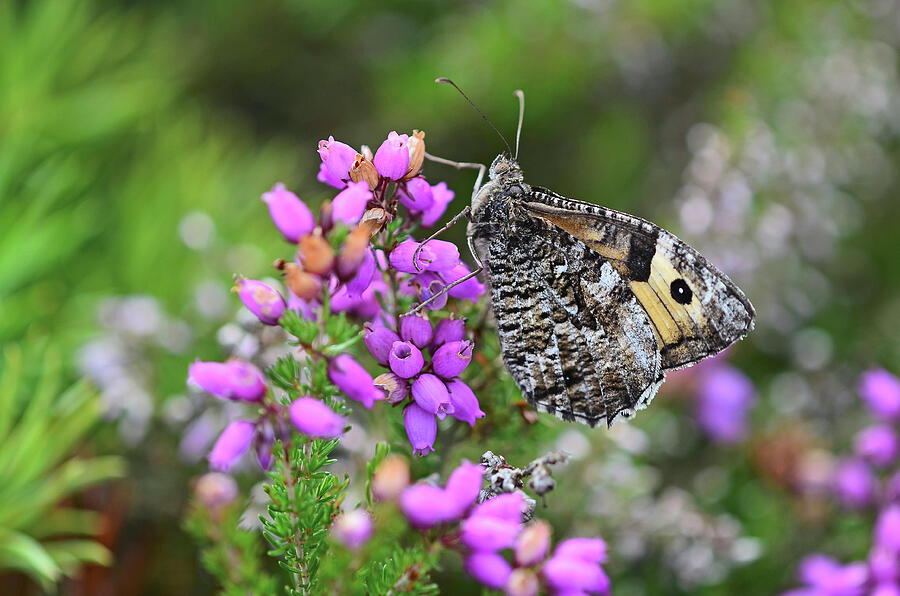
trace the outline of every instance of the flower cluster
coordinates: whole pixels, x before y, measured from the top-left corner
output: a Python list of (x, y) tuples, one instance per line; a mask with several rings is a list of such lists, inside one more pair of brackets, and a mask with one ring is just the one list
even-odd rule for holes
[[(894, 424), (900, 421), (900, 379), (883, 369), (869, 370), (862, 375), (858, 390), (870, 410), (878, 419), (876, 423), (858, 432), (854, 442), (854, 453), (837, 464), (832, 475), (832, 491), (839, 502), (848, 509), (879, 508), (867, 562), (855, 562), (843, 565), (828, 557), (818, 554), (807, 557), (800, 566), (798, 577), (805, 587), (787, 592), (791, 596), (860, 596), (870, 594), (881, 596), (900, 596), (900, 470), (889, 471), (900, 454), (900, 444)], [(879, 477), (878, 470), (887, 472), (883, 482)]]
[(544, 586), (551, 594), (610, 594), (610, 581), (600, 564), (606, 561), (606, 545), (600, 538), (576, 538), (563, 541), (550, 553), (550, 525), (540, 519), (525, 523), (532, 509), (520, 491), (499, 494), (479, 502), (486, 469), (480, 465), (464, 462), (449, 476), (445, 488), (425, 483), (414, 484), (400, 493), (399, 506), (411, 525), (422, 530), (440, 528), (444, 533), (444, 544), (452, 545), (462, 553), (466, 572), (486, 587), (504, 591), (511, 596), (535, 596)]

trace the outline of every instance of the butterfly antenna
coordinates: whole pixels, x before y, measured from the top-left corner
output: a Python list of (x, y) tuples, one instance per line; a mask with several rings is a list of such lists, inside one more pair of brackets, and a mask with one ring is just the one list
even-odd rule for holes
[(520, 137), (524, 119), (524, 111), (525, 105), (524, 92), (521, 90), (517, 90), (513, 93), (519, 100), (519, 114), (516, 132), (516, 141), (515, 146), (516, 148), (514, 160), (518, 160), (518, 156), (520, 141)]
[(512, 150), (507, 140), (492, 122), (488, 118), (460, 88), (451, 79), (444, 77), (440, 77), (435, 79), (435, 83), (448, 84), (454, 87), (464, 98), (482, 117), (488, 124), (498, 135), (501, 139), (506, 147), (508, 154), (512, 156)]

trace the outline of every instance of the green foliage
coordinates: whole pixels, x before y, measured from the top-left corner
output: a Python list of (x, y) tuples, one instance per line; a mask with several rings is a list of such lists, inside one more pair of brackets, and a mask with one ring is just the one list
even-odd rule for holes
[(425, 596), (440, 593), (437, 584), (427, 581), (428, 573), (437, 563), (437, 553), (430, 553), (420, 546), (407, 549), (395, 549), (386, 559), (372, 561), (362, 568), (359, 573), (359, 583), (366, 588), (366, 594), (412, 594), (420, 596)]
[(21, 346), (10, 344), (5, 347), (0, 366), (0, 570), (15, 569), (25, 572), (46, 589), (66, 576), (71, 576), (86, 563), (110, 565), (112, 556), (106, 548), (90, 538), (100, 531), (100, 516), (96, 512), (80, 509), (71, 502), (75, 495), (89, 487), (122, 477), (125, 472), (124, 461), (116, 456), (73, 457), (72, 452), (80, 446), (100, 419), (97, 395), (86, 383), (79, 383), (61, 392), (59, 356), (54, 350), (32, 345)]

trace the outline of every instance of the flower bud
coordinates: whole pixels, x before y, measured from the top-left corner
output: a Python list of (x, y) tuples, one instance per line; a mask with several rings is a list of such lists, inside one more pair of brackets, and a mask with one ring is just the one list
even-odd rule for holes
[(194, 492), (198, 500), (206, 509), (214, 512), (226, 507), (236, 501), (239, 495), (239, 491), (237, 483), (231, 476), (220, 472), (207, 472), (196, 481), (194, 488)]
[(350, 179), (354, 182), (364, 181), (367, 183), (369, 190), (374, 191), (379, 184), (380, 178), (378, 173), (373, 163), (363, 155), (357, 154), (349, 172)]
[(451, 269), (459, 262), (459, 250), (453, 243), (439, 240), (432, 240), (424, 244), (416, 242), (410, 238), (396, 246), (389, 256), (390, 265), (399, 271), (410, 273), (418, 273), (424, 271), (443, 271)]
[(576, 592), (581, 593), (586, 592), (590, 593), (609, 594), (610, 581), (600, 566), (575, 558), (559, 556), (554, 556), (545, 563), (542, 569), (542, 573), (548, 585), (554, 592), (563, 593)]
[(453, 471), (448, 479), (445, 491), (448, 507), (448, 514), (455, 519), (462, 518), (478, 497), (483, 483), (484, 469), (481, 465), (471, 463), (464, 460), (461, 465)]
[(426, 315), (420, 312), (409, 316), (402, 317), (400, 321), (400, 336), (404, 341), (409, 341), (419, 348), (424, 348), (428, 345), (432, 338), (432, 327)]
[(284, 267), (285, 279), (285, 283), (294, 295), (304, 300), (313, 300), (319, 296), (321, 289), (321, 283), (319, 277), (309, 273), (295, 263), (285, 263)]
[(537, 520), (526, 526), (516, 538), (514, 548), (516, 565), (525, 567), (535, 565), (543, 560), (546, 556), (548, 552), (550, 543), (551, 527), (546, 521), (541, 520)]
[(412, 212), (417, 213), (423, 212), (432, 207), (434, 201), (431, 187), (425, 179), (420, 177), (415, 177), (408, 181), (405, 186), (398, 194), (400, 202)]
[(272, 452), (275, 438), (272, 426), (268, 422), (257, 426), (257, 434), (255, 442), (255, 449), (258, 463), (263, 470), (269, 470), (273, 459)]
[(410, 403), (404, 409), (404, 426), (410, 443), (413, 449), (414, 455), (424, 456), (435, 450), (433, 446), (436, 438), (437, 428), (437, 422), (434, 414), (423, 409), (415, 403)]
[(347, 225), (356, 225), (360, 220), (365, 212), (367, 203), (374, 198), (365, 181), (350, 182), (347, 187), (336, 196), (332, 202), (331, 207), (331, 216), (333, 222), (341, 222)]
[(498, 518), (517, 523), (521, 522), (524, 514), (528, 508), (522, 493), (518, 491), (511, 493), (504, 493), (493, 497), (477, 505), (470, 516), (485, 516)]
[(314, 219), (311, 211), (295, 194), (290, 191), (281, 183), (276, 183), (270, 191), (262, 194), (262, 201), (267, 204), (272, 221), (288, 242), (296, 243), (300, 237), (311, 232), (315, 225)]
[(377, 234), (384, 226), (388, 222), (388, 217), (384, 209), (379, 207), (366, 209), (360, 222), (360, 226), (365, 227), (367, 230), (370, 238)]
[[(451, 288), (448, 293), (456, 299), (476, 301), (486, 290), (484, 285), (475, 276), (462, 283)], [(472, 273), (465, 264), (459, 262), (448, 270), (443, 272), (444, 277), (448, 285)]]
[(397, 499), (410, 484), (410, 474), (409, 465), (405, 457), (393, 454), (387, 457), (374, 471), (371, 488), (373, 496), (380, 501), (389, 501)]
[(454, 192), (448, 188), (445, 182), (441, 182), (431, 187), (432, 195), (432, 205), (422, 213), (421, 224), (426, 227), (431, 227), (441, 218), (446, 211), (447, 207), (454, 197)]
[(331, 178), (344, 181), (350, 179), (349, 171), (357, 153), (353, 148), (343, 142), (335, 141), (333, 136), (330, 136), (328, 140), (320, 140), (318, 146), (318, 151), (321, 158), (322, 162)]
[(374, 385), (374, 381), (369, 373), (350, 356), (346, 354), (341, 354), (329, 362), (328, 369), (328, 379), (350, 398), (361, 403), (369, 410), (373, 407), (374, 401), (382, 399), (382, 393)]
[(363, 509), (356, 509), (349, 512), (343, 512), (336, 517), (332, 525), (331, 531), (334, 538), (350, 550), (355, 551), (362, 547), (371, 537), (373, 530), (373, 521), (370, 515)]
[(303, 236), (299, 243), (299, 255), (304, 268), (310, 273), (321, 275), (327, 274), (331, 269), (334, 263), (334, 253), (332, 248), (328, 241), (319, 233), (314, 233)]
[(374, 382), (375, 386), (382, 390), (384, 394), (384, 401), (390, 405), (394, 405), (403, 401), (407, 396), (409, 392), (409, 385), (407, 380), (392, 372), (386, 372), (375, 378)]
[(388, 136), (375, 153), (373, 161), (378, 173), (383, 177), (395, 181), (402, 179), (406, 174), (409, 168), (410, 156), (408, 144), (408, 135), (398, 135), (396, 131), (391, 131)]
[(422, 353), (416, 346), (409, 342), (403, 341), (396, 341), (392, 345), (388, 360), (391, 370), (400, 377), (404, 379), (408, 379), (413, 377), (419, 373), (424, 365), (424, 359)]
[(270, 286), (260, 281), (239, 278), (236, 283), (235, 289), (245, 306), (264, 324), (274, 326), (278, 324), (278, 320), (287, 308), (287, 304), (281, 294)]
[(432, 374), (425, 374), (421, 375), (413, 382), (411, 390), (415, 402), (425, 411), (435, 415), (440, 419), (443, 420), (447, 414), (453, 414), (453, 406), (450, 401), (449, 394), (445, 385), (439, 378)]
[(317, 176), (317, 180), (338, 189), (342, 189), (346, 186), (346, 182), (332, 175), (325, 163), (320, 163), (320, 168)]
[(366, 227), (359, 226), (349, 233), (341, 248), (337, 259), (336, 272), (339, 278), (343, 281), (353, 278), (366, 256), (369, 246), (370, 236)]
[(465, 321), (461, 319), (456, 319), (451, 316), (440, 321), (435, 327), (432, 344), (435, 348), (449, 342), (458, 341), (465, 339)]
[(422, 529), (433, 527), (444, 522), (446, 517), (444, 509), (444, 491), (438, 487), (427, 484), (417, 484), (405, 489), (400, 498), (400, 508), (412, 526)]
[(467, 340), (448, 342), (442, 345), (435, 351), (432, 359), (434, 372), (441, 377), (447, 379), (451, 379), (462, 373), (468, 365), (472, 357), (472, 343)]
[(252, 364), (237, 360), (232, 360), (225, 363), (196, 361), (189, 368), (189, 380), (196, 384), (209, 393), (226, 399), (248, 401), (259, 401), (266, 393), (265, 379), (261, 371)]
[(209, 455), (210, 466), (214, 469), (227, 472), (237, 461), (250, 447), (255, 431), (254, 423), (247, 421), (235, 421), (226, 426), (214, 445)]
[[(373, 251), (370, 249), (365, 252), (362, 263), (357, 271), (355, 276), (347, 282), (346, 287), (350, 296), (360, 299), (372, 282), (377, 269), (375, 257)], [(357, 313), (360, 317), (362, 314)]]
[(414, 130), (412, 135), (408, 138), (409, 160), (409, 164), (407, 173), (403, 179), (409, 179), (418, 175), (423, 165), (425, 152), (425, 145), (424, 141), (425, 131)]
[(488, 587), (498, 590), (502, 589), (508, 581), (512, 573), (512, 569), (508, 562), (499, 554), (492, 552), (479, 552), (477, 551), (468, 555), (464, 562), (464, 567), (466, 572), (482, 584)]
[(496, 518), (484, 516), (470, 517), (462, 522), (460, 538), (464, 545), (476, 551), (496, 551), (507, 548), (512, 547), (520, 528), (519, 524)]
[(396, 342), (401, 341), (399, 336), (392, 330), (382, 325), (377, 326), (370, 322), (364, 323), (364, 341), (371, 354), (376, 361), (383, 366), (387, 366), (392, 345)]
[(320, 400), (310, 397), (300, 397), (291, 404), (289, 411), (291, 422), (302, 433), (313, 438), (335, 438), (341, 436), (347, 423), (346, 419), (334, 412), (330, 407)]
[(889, 425), (881, 425), (871, 426), (859, 432), (856, 436), (854, 445), (856, 454), (878, 467), (885, 467), (891, 464), (897, 457), (900, 446), (897, 435)]
[(454, 379), (447, 383), (448, 392), (454, 409), (452, 416), (457, 419), (467, 423), (473, 427), (476, 419), (486, 416), (480, 408), (479, 402), (469, 386), (459, 379)]
[(607, 559), (607, 547), (605, 541), (600, 538), (590, 538), (578, 537), (565, 540), (556, 546), (553, 556), (572, 557), (577, 558), (590, 563), (604, 563)]
[(539, 593), (540, 587), (539, 579), (536, 573), (530, 569), (518, 568), (512, 571), (505, 585), (504, 589), (507, 596), (535, 596)]

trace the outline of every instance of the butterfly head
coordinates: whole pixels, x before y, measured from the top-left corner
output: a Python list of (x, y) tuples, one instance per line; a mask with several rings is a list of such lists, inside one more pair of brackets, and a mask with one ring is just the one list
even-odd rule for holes
[(517, 161), (509, 156), (505, 153), (501, 153), (495, 158), (490, 167), (489, 172), (489, 176), (490, 180), (499, 183), (500, 186), (509, 186), (523, 182), (524, 178), (520, 167)]

